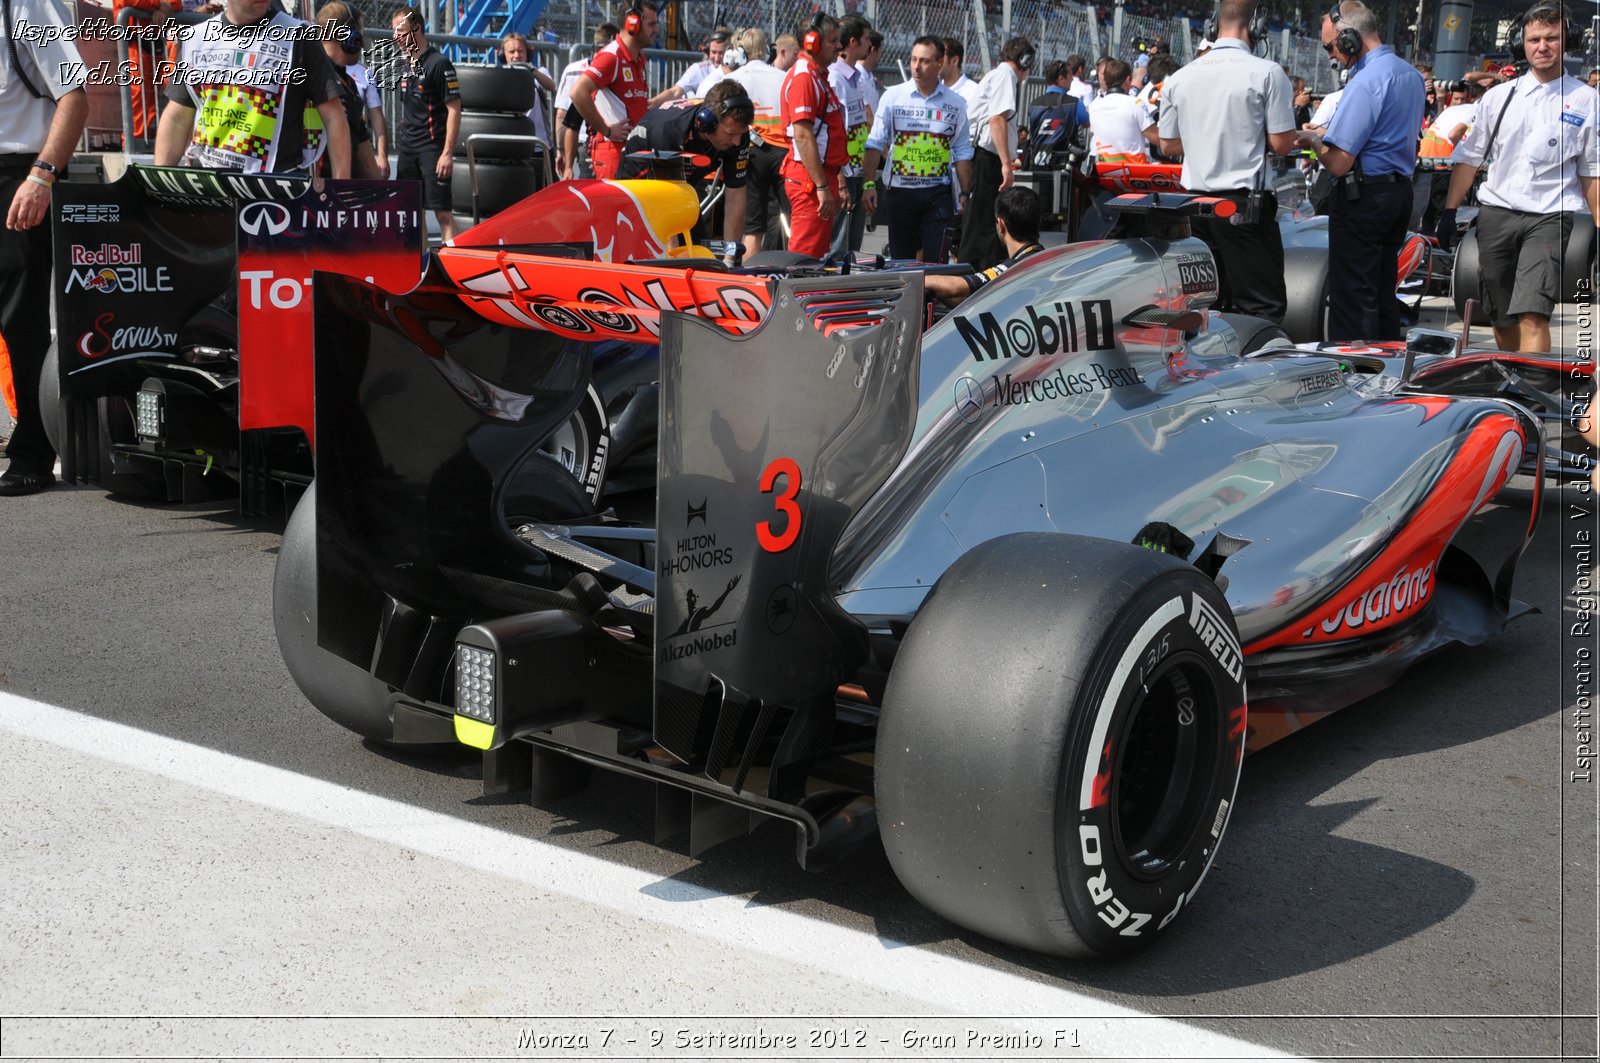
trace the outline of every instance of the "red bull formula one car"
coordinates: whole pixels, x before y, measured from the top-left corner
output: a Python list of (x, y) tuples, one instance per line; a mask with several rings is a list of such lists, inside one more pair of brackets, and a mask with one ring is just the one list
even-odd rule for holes
[(1076, 956), (1120, 954), (1160, 937), (1193, 902), (1230, 821), (1242, 756), (1385, 686), (1424, 655), (1493, 637), (1517, 613), (1512, 574), (1533, 530), (1463, 535), (1543, 442), (1539, 422), (1515, 402), (1419, 388), (1416, 360), (1449, 358), (1425, 335), (1403, 359), (1299, 351), (1268, 323), (1215, 316), (1216, 266), (1185, 217), (1233, 206), (1186, 196), (1126, 196), (1118, 238), (1039, 251), (941, 318), (928, 313), (918, 267), (845, 271), (758, 262), (731, 271), (671, 242), (694, 223), (694, 197), (681, 184), (588, 182), (555, 185), (439, 251), (415, 290), (396, 295), (352, 277), (314, 277), (317, 481), (287, 528), (274, 593), (282, 656), (311, 702), (345, 727), (383, 743), (460, 742), (482, 750), (486, 789), (531, 785), (536, 801), (578, 789), (599, 771), (656, 783), (661, 837), (685, 833), (693, 854), (775, 819), (794, 829), (800, 863), (819, 868), (878, 836), (906, 889), (953, 922), (1025, 948)]

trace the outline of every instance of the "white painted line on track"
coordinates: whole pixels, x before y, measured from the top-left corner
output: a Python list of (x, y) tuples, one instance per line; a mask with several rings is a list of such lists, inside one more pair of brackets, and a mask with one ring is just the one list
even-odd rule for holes
[(555, 894), (707, 938), (743, 951), (770, 956), (924, 1002), (939, 1011), (975, 1016), (1084, 1017), (1142, 1020), (1110, 1028), (1127, 1030), (1121, 1051), (1136, 1056), (1196, 1059), (1295, 1059), (1299, 1057), (1168, 1019), (1157, 1018), (1090, 996), (769, 906), (751, 906), (747, 900), (605, 860), (210, 749), (0, 691), (0, 729), (211, 792), (517, 881)]

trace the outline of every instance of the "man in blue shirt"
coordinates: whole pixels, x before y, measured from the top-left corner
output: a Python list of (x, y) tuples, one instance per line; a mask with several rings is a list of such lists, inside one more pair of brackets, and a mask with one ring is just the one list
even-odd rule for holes
[(1326, 170), (1338, 180), (1329, 201), (1329, 338), (1344, 340), (1402, 339), (1398, 302), (1394, 296), (1398, 254), (1404, 241), (1412, 203), (1412, 183), (1425, 104), (1425, 87), (1421, 75), (1378, 39), (1376, 15), (1358, 0), (1344, 0), (1323, 20), (1322, 39), (1325, 50), (1352, 74), (1325, 137), (1305, 130), (1297, 136), (1312, 149)]

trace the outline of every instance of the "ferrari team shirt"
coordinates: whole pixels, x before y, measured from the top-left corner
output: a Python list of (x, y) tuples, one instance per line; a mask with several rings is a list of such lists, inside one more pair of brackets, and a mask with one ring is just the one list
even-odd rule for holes
[[(794, 123), (809, 120), (816, 142), (819, 160), (826, 171), (838, 171), (847, 160), (847, 147), (843, 111), (825, 75), (809, 55), (802, 54), (788, 73), (782, 90), (782, 121), (792, 142)], [(802, 165), (797, 145), (788, 160), (797, 166)]]
[(623, 105), (629, 125), (637, 125), (648, 108), (649, 94), (646, 84), (644, 58), (631, 53), (618, 37), (596, 53), (584, 72), (599, 89), (610, 90)]
[(1589, 213), (1577, 178), (1600, 176), (1595, 127), (1600, 110), (1600, 93), (1567, 74), (1543, 84), (1531, 72), (1513, 81), (1490, 88), (1479, 103), (1478, 121), (1458, 145), (1452, 159), (1479, 167), (1490, 150), (1489, 137), (1495, 136), (1488, 173), (1478, 193), (1480, 203), (1543, 216), (1563, 211)]
[(864, 146), (885, 155), (884, 184), (890, 188), (929, 188), (951, 183), (952, 163), (972, 159), (974, 153), (964, 99), (941, 82), (926, 97), (919, 92), (914, 81), (906, 81), (884, 90)]

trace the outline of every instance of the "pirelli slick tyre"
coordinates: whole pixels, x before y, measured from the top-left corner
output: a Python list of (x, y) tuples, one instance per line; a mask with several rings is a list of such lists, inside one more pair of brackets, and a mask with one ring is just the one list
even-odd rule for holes
[(536, 104), (536, 83), (531, 67), (524, 65), (509, 66), (464, 64), (456, 64), (456, 70), (463, 111), (492, 111), (524, 114)]
[(1285, 273), (1287, 308), (1282, 324), (1283, 330), (1294, 343), (1317, 342), (1327, 339), (1327, 291), (1329, 267), (1327, 249), (1323, 247), (1292, 247), (1285, 248)]
[(557, 430), (540, 445), (538, 452), (557, 464), (579, 484), (592, 510), (598, 510), (607, 470), (611, 438), (604, 403), (595, 387), (591, 384), (579, 406)]
[(1248, 355), (1262, 349), (1277, 340), (1290, 340), (1291, 338), (1283, 327), (1267, 319), (1248, 315), (1224, 313), (1219, 315), (1223, 321), (1233, 328), (1240, 342), (1242, 355)]
[(168, 496), (165, 476), (158, 463), (141, 461), (125, 467), (131, 471), (117, 472), (113, 456), (113, 445), (134, 443), (137, 439), (132, 408), (128, 400), (120, 396), (106, 396), (97, 400), (97, 470), (92, 480), (110, 494), (128, 499), (166, 501)]
[(44, 432), (54, 451), (59, 455), (64, 454), (65, 442), (65, 412), (62, 404), (59, 373), (59, 357), (56, 345), (53, 341), (47, 350), (41, 370), (38, 391), (38, 400), (41, 419)]
[(975, 547), (945, 573), (915, 618), (893, 663), (876, 738), (876, 798), (884, 848), (902, 884), (928, 908), (969, 929), (1024, 948), (1073, 957), (1108, 956), (1147, 946), (1190, 904), (1216, 853), (1234, 802), (1245, 730), (1245, 696), (1238, 638), (1229, 608), (1213, 582), (1177, 558), (1133, 546), (1076, 536), (1029, 533), (1007, 536)]
[(365, 670), (317, 645), (318, 615), (316, 528), (316, 487), (314, 482), (297, 504), (286, 526), (276, 565), (273, 584), (273, 618), (280, 653), (293, 679), (313, 706), (341, 726), (364, 737), (392, 744), (395, 737), (388, 701), (389, 688)]
[[(469, 137), (476, 135), (531, 137), (536, 134), (536, 127), (533, 121), (524, 114), (504, 114), (475, 112), (463, 109), (455, 152), (458, 167), (466, 159)], [(485, 160), (529, 160), (538, 153), (537, 146), (529, 141), (479, 141), (473, 148), (474, 155), (480, 164)]]
[(1451, 296), (1457, 316), (1464, 316), (1468, 299), (1474, 300), (1474, 310), (1471, 320), (1473, 326), (1488, 326), (1491, 322), (1483, 307), (1480, 285), (1479, 261), (1477, 236), (1475, 227), (1463, 235), (1458, 243), (1455, 255), (1451, 286)]
[(1569, 303), (1593, 302), (1595, 290), (1596, 249), (1596, 227), (1581, 213), (1577, 218), (1567, 244), (1563, 258), (1562, 273), (1563, 301)]
[[(485, 162), (479, 161), (476, 166), (479, 194), (479, 213), (485, 218), (497, 213), (533, 194), (539, 187), (539, 170), (532, 165)], [(451, 169), (451, 197), (456, 212), (470, 216), (473, 208), (471, 170), (465, 162), (458, 162)]]

